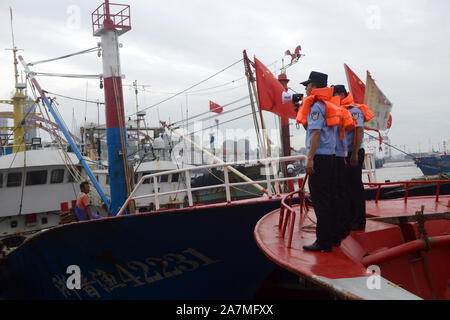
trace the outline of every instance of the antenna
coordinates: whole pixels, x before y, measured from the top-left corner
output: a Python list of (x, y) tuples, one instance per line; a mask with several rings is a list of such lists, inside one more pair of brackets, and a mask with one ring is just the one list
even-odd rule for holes
[[(13, 52), (14, 64), (14, 68), (15, 84), (17, 88), (17, 85), (19, 81), (18, 63), (17, 59), (16, 54), (18, 51), (24, 51), (21, 49), (17, 49), (17, 47), (15, 45), (14, 33), (13, 26), (13, 14), (11, 6), (10, 8), (10, 21), (11, 27), (12, 45), (12, 49), (5, 49), (8, 50), (12, 50)], [(16, 92), (18, 89), (16, 88)]]
[(13, 50), (15, 47), (14, 35), (13, 26), (13, 16), (12, 9), (10, 6), (10, 18), (11, 28), (12, 40)]

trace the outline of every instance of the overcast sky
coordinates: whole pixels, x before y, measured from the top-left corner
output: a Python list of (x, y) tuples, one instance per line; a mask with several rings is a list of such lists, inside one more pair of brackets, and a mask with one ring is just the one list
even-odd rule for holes
[[(152, 86), (139, 94), (140, 108), (147, 107), (169, 97), (169, 93), (181, 91), (241, 59), (243, 50), (247, 49), (250, 59), (255, 56), (277, 74), (285, 51), (301, 45), (304, 56), (297, 64), (287, 70), (291, 89), (304, 93), (304, 87), (298, 83), (307, 79), (311, 70), (329, 74), (329, 84), (347, 84), (343, 64), (347, 63), (360, 78), (365, 82), (366, 70), (370, 71), (377, 84), (392, 103), (393, 124), (389, 134), (392, 144), (416, 153), (420, 144), (422, 151), (426, 151), (430, 143), (436, 148), (444, 141), (450, 142), (450, 108), (447, 101), (448, 75), (450, 68), (450, 2), (438, 0), (353, 1), (347, 0), (299, 1), (218, 1), (163, 1), (125, 0), (131, 6), (132, 30), (120, 37), (122, 73), (126, 75), (125, 84), (130, 84), (137, 79), (138, 83)], [(25, 50), (22, 54), (28, 62), (56, 57), (96, 46), (99, 39), (92, 36), (91, 13), (102, 1), (36, 0), (3, 0), (0, 5), (0, 48), (11, 48), (9, 5), (13, 8), (16, 45)], [(190, 116), (208, 110), (208, 100), (224, 105), (249, 94), (242, 62), (192, 90), (208, 88), (236, 80), (234, 83), (211, 90), (180, 96), (147, 111), (148, 125), (157, 125), (158, 120), (178, 121), (185, 117), (187, 103)], [(39, 81), (45, 90), (78, 98), (103, 99), (98, 80), (68, 79), (41, 77)], [(101, 59), (94, 53), (56, 62), (34, 66), (33, 70), (46, 72), (92, 74), (101, 74)], [(88, 104), (86, 109), (85, 103), (59, 98), (60, 111), (70, 126), (75, 112), (77, 126), (83, 125), (86, 117), (88, 122), (97, 122), (97, 106)], [(0, 53), (0, 98), (9, 98), (13, 87), (12, 59), (9, 50)], [(134, 92), (128, 87), (123, 87), (127, 115), (136, 111)], [(250, 128), (254, 125), (251, 116), (223, 125), (223, 128)], [(292, 127), (293, 143), (296, 149), (304, 145), (304, 130)], [(250, 106), (239, 111), (219, 118), (221, 122), (250, 112)], [(268, 126), (275, 129), (275, 117), (269, 113), (264, 113)], [(104, 122), (104, 108), (101, 108), (100, 122)], [(248, 103), (244, 101), (228, 107), (233, 108)], [(7, 106), (2, 106), (2, 111), (9, 110)]]

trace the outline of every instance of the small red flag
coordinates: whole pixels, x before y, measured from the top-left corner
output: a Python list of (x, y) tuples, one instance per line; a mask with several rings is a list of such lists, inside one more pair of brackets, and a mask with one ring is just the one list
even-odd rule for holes
[(282, 104), (282, 93), (286, 91), (282, 85), (279, 81), (259, 60), (255, 58), (255, 67), (258, 97), (259, 103), (261, 110), (269, 111), (283, 117), (294, 119), (296, 118), (296, 113), (294, 110), (291, 102), (286, 103)]
[(344, 65), (347, 77), (348, 84), (355, 103), (362, 104), (364, 104), (365, 89), (365, 85), (351, 69), (345, 64)]
[(221, 106), (211, 101), (209, 101), (210, 109), (211, 112), (220, 113), (224, 112), (223, 111), (223, 108), (219, 107)]
[(392, 116), (390, 113), (389, 116), (387, 124), (387, 129), (390, 129), (392, 124)]

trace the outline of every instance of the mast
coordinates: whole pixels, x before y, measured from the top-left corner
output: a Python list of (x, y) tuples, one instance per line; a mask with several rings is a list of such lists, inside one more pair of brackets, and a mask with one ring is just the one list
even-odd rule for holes
[[(118, 39), (121, 34), (131, 30), (130, 17), (130, 5), (110, 4), (109, 0), (105, 0), (105, 2), (93, 12), (92, 16), (93, 26), (93, 35), (101, 38), (105, 103), (106, 127), (108, 151), (108, 169), (110, 177), (111, 195), (111, 204), (110, 213), (115, 216), (118, 211), (126, 200), (130, 190), (128, 175), (127, 152), (127, 144), (124, 111), (123, 95), (120, 62), (119, 44)], [(116, 14), (111, 13), (111, 6), (118, 10)]]
[(141, 157), (141, 153), (140, 149), (141, 149), (140, 143), (140, 139), (139, 135), (140, 131), (140, 120), (139, 111), (138, 96), (138, 92), (137, 81), (136, 79), (133, 83), (133, 87), (135, 90), (136, 108), (136, 113), (137, 131), (137, 152), (139, 156), (140, 157)]
[[(256, 118), (256, 112), (253, 99), (253, 94), (254, 94), (257, 108), (258, 107), (261, 123), (262, 132), (263, 132), (261, 139), (261, 144), (263, 148), (264, 158), (271, 156), (270, 144), (267, 135), (266, 137), (267, 132), (266, 132), (264, 123), (261, 108), (260, 110), (257, 92), (255, 84), (255, 79), (251, 70), (250, 65), (250, 61), (248, 58), (246, 50), (243, 51), (245, 69), (247, 78), (252, 109), (254, 117), (255, 125), (255, 130), (256, 128), (258, 139), (259, 137), (259, 127)], [(265, 146), (267, 141), (267, 147)], [(252, 91), (253, 88), (253, 92)]]
[(24, 139), (25, 137), (25, 128), (23, 120), (24, 120), (23, 108), (23, 104), (30, 103), (25, 101), (27, 97), (24, 91), (26, 88), (26, 83), (19, 83), (19, 76), (18, 65), (17, 52), (21, 50), (16, 47), (15, 44), (13, 26), (13, 19), (12, 10), (10, 7), (11, 34), (12, 38), (12, 49), (7, 49), (13, 52), (14, 69), (15, 87), (15, 92), (12, 98), (9, 102), (4, 101), (13, 105), (14, 115), (14, 136), (13, 151), (14, 153), (27, 150)]
[[(283, 157), (291, 156), (290, 135), (289, 118), (283, 117), (279, 117), (280, 123), (281, 133), (282, 153)], [(286, 93), (288, 89), (287, 85), (290, 80), (288, 79), (284, 68), (281, 74), (279, 74), (278, 79), (286, 91)], [(290, 163), (286, 162), (283, 162), (281, 168), (283, 173), (283, 177), (288, 177), (287, 165)]]

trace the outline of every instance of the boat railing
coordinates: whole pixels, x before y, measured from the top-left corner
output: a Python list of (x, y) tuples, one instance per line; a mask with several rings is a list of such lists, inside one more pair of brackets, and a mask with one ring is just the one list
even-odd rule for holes
[(436, 200), (434, 200), (438, 203), (440, 194), (440, 188), (441, 184), (446, 183), (450, 183), (450, 179), (445, 179), (441, 180), (426, 180), (402, 181), (392, 182), (376, 183), (368, 182), (363, 184), (370, 187), (377, 187), (377, 192), (375, 202), (378, 203), (381, 192), (382, 186), (393, 186), (397, 185), (400, 186), (405, 185), (404, 201), (406, 205), (408, 198), (410, 185), (415, 185), (436, 184), (436, 190), (435, 194)]
[[(281, 233), (281, 237), (285, 238), (288, 225), (289, 225), (288, 239), (287, 248), (291, 247), (297, 212), (299, 213), (299, 227), (302, 228), (308, 213), (308, 205), (305, 196), (304, 186), (306, 182), (307, 174), (301, 181), (299, 185), (299, 189), (286, 195), (281, 201), (280, 207), (278, 228)], [(440, 185), (444, 183), (450, 183), (450, 180), (430, 180), (426, 181), (405, 181), (395, 182), (373, 183), (364, 183), (365, 185), (378, 187), (376, 199), (376, 203), (378, 203), (381, 187), (388, 185), (405, 185), (404, 203), (407, 204), (408, 196), (408, 190), (411, 185), (415, 185), (436, 184), (436, 196), (435, 201), (438, 202), (440, 193)], [(297, 195), (299, 199), (299, 205), (293, 206), (294, 199)]]
[(289, 220), (290, 220), (290, 224), (288, 242), (288, 248), (292, 247), (291, 246), (297, 211), (296, 212), (296, 207), (293, 206), (294, 200), (294, 196), (298, 195), (299, 201), (299, 218), (300, 220), (299, 225), (302, 226), (305, 219), (307, 215), (308, 207), (305, 197), (305, 193), (304, 188), (308, 175), (305, 175), (305, 177), (299, 181), (299, 189), (286, 195), (281, 201), (278, 228), (280, 232), (281, 230), (281, 235), (284, 239)]
[[(231, 203), (231, 188), (235, 187), (251, 185), (257, 186), (263, 193), (262, 195), (271, 198), (276, 195), (280, 196), (282, 189), (280, 185), (281, 182), (298, 181), (302, 177), (278, 177), (278, 164), (280, 163), (297, 161), (306, 158), (305, 154), (293, 156), (274, 158), (256, 159), (232, 162), (226, 162), (167, 171), (145, 175), (140, 180), (118, 213), (118, 216), (122, 214), (132, 200), (139, 200), (147, 198), (154, 198), (156, 211), (160, 209), (160, 198), (163, 196), (172, 195), (180, 193), (186, 193), (189, 207), (194, 206), (193, 197), (193, 192), (215, 188), (225, 188), (226, 202)], [(246, 165), (257, 165), (262, 164), (265, 171), (265, 176), (263, 180), (249, 180), (242, 182), (230, 182), (230, 168)], [(211, 185), (196, 187), (191, 187), (191, 181), (192, 173), (199, 171), (208, 170), (219, 168), (223, 169), (224, 178), (222, 184)], [(159, 176), (179, 174), (184, 181), (186, 188), (159, 193)], [(137, 196), (136, 194), (146, 180), (153, 181), (153, 193), (146, 194)], [(261, 188), (260, 184), (266, 184), (265, 188)], [(275, 183), (275, 189), (271, 189)]]

